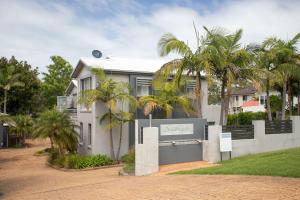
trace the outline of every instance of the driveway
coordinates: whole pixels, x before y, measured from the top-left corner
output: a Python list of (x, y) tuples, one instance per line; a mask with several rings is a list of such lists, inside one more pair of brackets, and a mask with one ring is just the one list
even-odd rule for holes
[(53, 200), (59, 199), (64, 200), (82, 200), (129, 199), (149, 199), (153, 200), (160, 199), (166, 200), (171, 199), (187, 199), (191, 200), (198, 199), (213, 200), (218, 199), (227, 200), (262, 199), (270, 199), (274, 200), (278, 199), (300, 199), (300, 179), (275, 177), (235, 176), (220, 176), (186, 175), (159, 175), (140, 177), (121, 177), (117, 175), (120, 168), (114, 168), (76, 172), (66, 172), (53, 169), (45, 165), (46, 157), (37, 156), (33, 156), (34, 152), (45, 147), (43, 144), (37, 144), (32, 147), (24, 149), (4, 149), (0, 150), (0, 192), (4, 194), (0, 198), (0, 199), (23, 200), (36, 200), (34, 199)]

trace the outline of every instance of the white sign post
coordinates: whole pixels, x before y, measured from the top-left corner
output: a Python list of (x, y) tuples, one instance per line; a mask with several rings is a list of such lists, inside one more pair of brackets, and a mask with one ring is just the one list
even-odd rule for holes
[(219, 135), (220, 141), (220, 150), (221, 162), (222, 160), (222, 153), (225, 152), (229, 152), (230, 154), (230, 159), (231, 159), (232, 143), (232, 141), (231, 132), (223, 132), (225, 133), (220, 133), (220, 137)]

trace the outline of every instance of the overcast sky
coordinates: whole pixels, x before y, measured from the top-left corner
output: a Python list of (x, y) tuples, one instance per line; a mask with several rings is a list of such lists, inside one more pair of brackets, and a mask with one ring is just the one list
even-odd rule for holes
[(171, 32), (180, 39), (187, 42), (190, 46), (195, 47), (195, 38), (193, 28), (193, 20), (202, 34), (203, 32), (202, 26), (212, 27), (217, 26), (223, 27), (230, 31), (234, 31), (240, 27), (244, 30), (242, 42), (246, 44), (252, 42), (260, 42), (267, 37), (276, 36), (285, 39), (293, 37), (300, 29), (300, 0), (250, 0), (246, 1), (214, 0), (174, 0), (140, 1), (126, 0), (9, 0), (1, 0), (0, 13), (0, 56), (10, 57), (14, 55), (18, 59), (27, 61), (45, 73), (51, 55), (61, 55), (75, 67), (80, 57), (90, 57), (92, 49), (98, 49), (108, 56), (149, 58), (158, 58), (157, 47), (158, 40), (164, 33)]

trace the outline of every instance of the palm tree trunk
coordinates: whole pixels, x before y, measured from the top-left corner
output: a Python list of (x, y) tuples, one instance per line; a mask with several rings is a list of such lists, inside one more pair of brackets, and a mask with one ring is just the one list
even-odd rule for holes
[(270, 85), (269, 78), (267, 78), (266, 85), (266, 90), (267, 106), (267, 110), (268, 120), (271, 121), (272, 121), (272, 115), (270, 101), (270, 96), (269, 91), (270, 93), (269, 89), (270, 91)]
[(282, 109), (281, 120), (285, 120), (285, 116), (286, 102), (287, 85), (287, 79), (285, 76), (283, 82), (283, 86), (282, 101)]
[(7, 90), (4, 90), (4, 104), (3, 113), (6, 114), (7, 112)]
[(51, 150), (53, 150), (54, 149), (53, 138), (51, 137), (49, 137), (51, 146)]
[(202, 90), (201, 85), (201, 75), (199, 71), (197, 71), (196, 76), (196, 92), (195, 90), (196, 95), (197, 107), (198, 118), (202, 118), (202, 95), (201, 88)]
[(298, 115), (300, 115), (300, 93), (298, 96), (298, 106), (297, 104), (298, 110)]
[(109, 117), (110, 129), (109, 127), (110, 134), (109, 132), (110, 136), (110, 151), (111, 157), (114, 161), (116, 160), (114, 150), (113, 140), (112, 125), (111, 127), (112, 121), (112, 117), (111, 112), (112, 112), (110, 108), (109, 110)]
[(225, 98), (224, 114), (224, 125), (228, 124), (227, 123), (228, 116), (229, 112), (229, 106), (231, 94), (231, 86), (229, 85), (227, 89), (227, 94)]
[(225, 101), (224, 103), (225, 99), (225, 90), (227, 83), (227, 79), (226, 72), (223, 77), (221, 91), (221, 106), (220, 119), (219, 124), (222, 125), (224, 124), (224, 109)]
[(122, 131), (123, 127), (123, 122), (121, 122), (120, 127), (120, 131), (119, 144), (117, 152), (116, 159), (119, 160), (119, 158), (121, 147), (122, 141), (123, 129)]
[(289, 86), (290, 86), (288, 90), (288, 97), (289, 111), (289, 116), (292, 116), (293, 110), (292, 94), (292, 89), (290, 84)]

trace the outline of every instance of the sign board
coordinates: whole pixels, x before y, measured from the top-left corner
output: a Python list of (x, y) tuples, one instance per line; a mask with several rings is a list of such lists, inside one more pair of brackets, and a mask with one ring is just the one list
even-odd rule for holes
[(220, 152), (228, 152), (232, 151), (232, 141), (231, 132), (226, 132), (224, 133), (220, 133)]
[(171, 135), (182, 135), (193, 134), (194, 132), (194, 125), (192, 124), (161, 124), (160, 127), (160, 135), (164, 136)]

